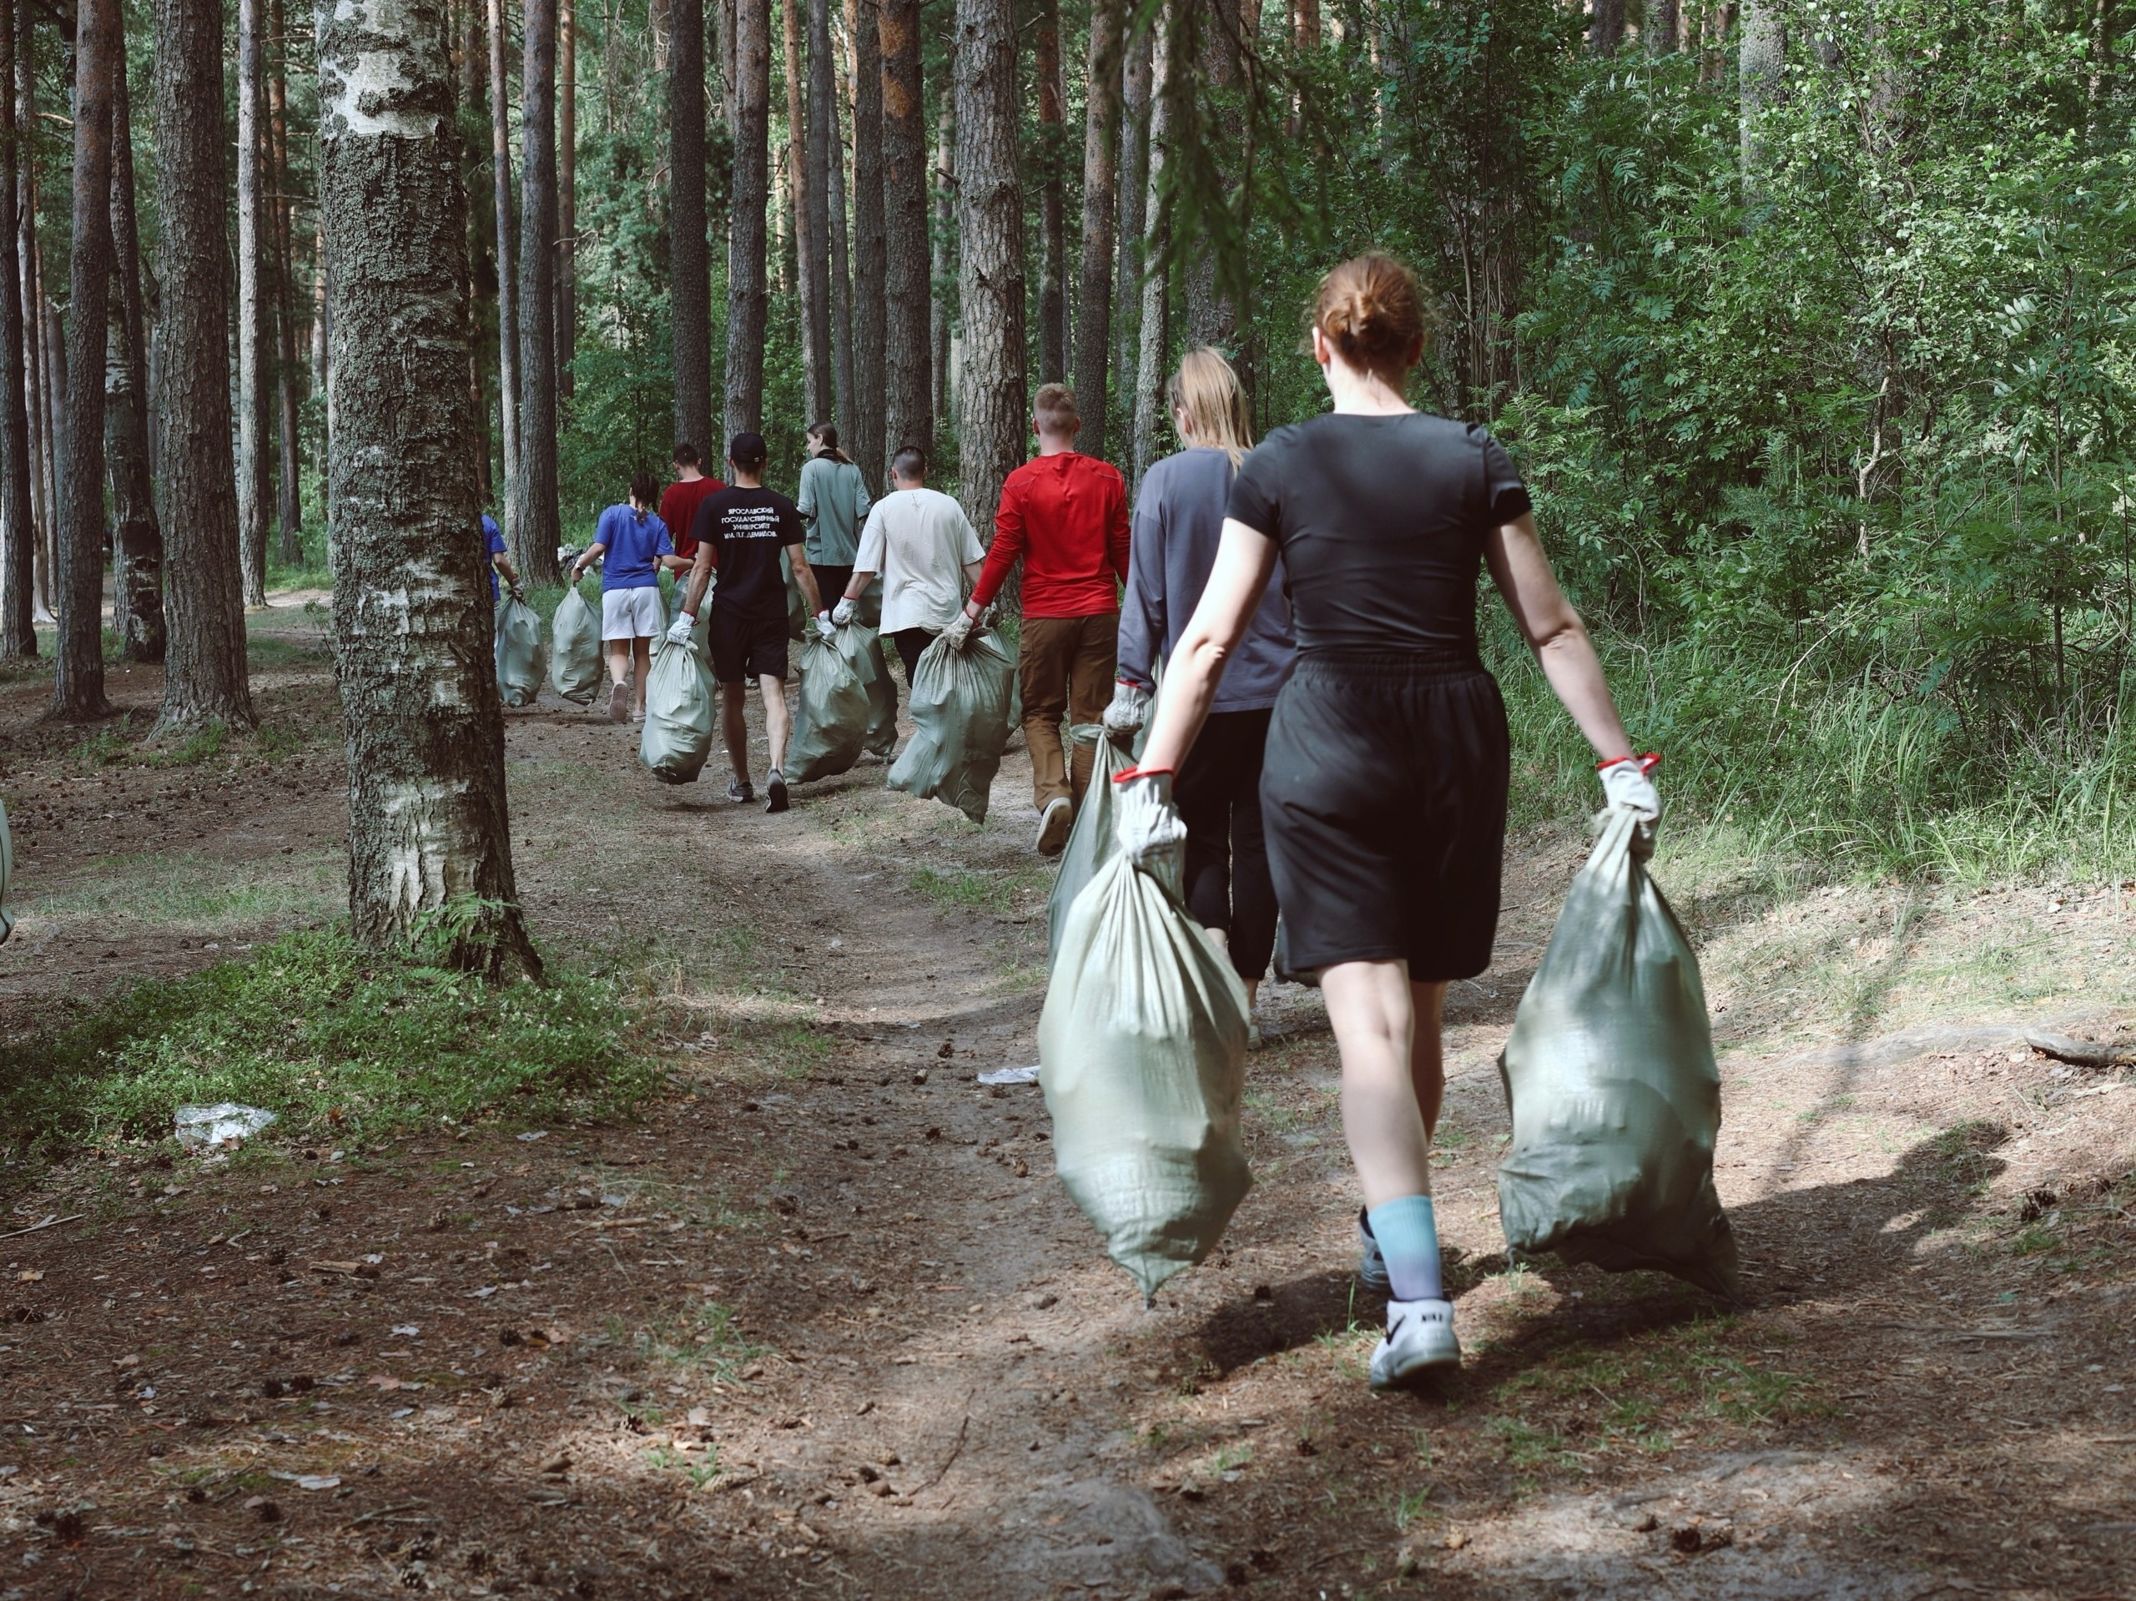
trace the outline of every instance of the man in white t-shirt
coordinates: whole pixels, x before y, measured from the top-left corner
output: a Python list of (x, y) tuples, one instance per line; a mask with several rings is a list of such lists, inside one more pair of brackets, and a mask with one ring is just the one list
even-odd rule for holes
[(907, 446), (895, 453), (891, 474), (894, 493), (874, 503), (861, 534), (853, 574), (831, 617), (836, 625), (851, 622), (857, 600), (880, 573), (884, 587), (880, 628), (905, 665), (908, 683), (925, 648), (963, 609), (964, 599), (982, 567), (985, 553), (964, 511), (953, 498), (925, 487), (926, 457), (917, 447)]

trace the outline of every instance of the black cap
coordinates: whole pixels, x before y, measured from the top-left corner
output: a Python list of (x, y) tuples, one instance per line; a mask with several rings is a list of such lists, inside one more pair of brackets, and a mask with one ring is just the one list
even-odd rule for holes
[(730, 461), (744, 465), (764, 460), (769, 453), (762, 434), (752, 431), (736, 433), (731, 440), (728, 453)]

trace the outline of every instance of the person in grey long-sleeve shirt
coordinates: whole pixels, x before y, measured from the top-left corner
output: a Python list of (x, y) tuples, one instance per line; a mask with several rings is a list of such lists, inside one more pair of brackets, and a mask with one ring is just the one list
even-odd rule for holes
[[(1169, 384), (1173, 421), (1186, 448), (1153, 464), (1143, 479), (1132, 514), (1130, 566), (1119, 626), (1116, 693), (1104, 721), (1115, 741), (1130, 741), (1145, 717), (1160, 660), (1175, 647), (1206, 586), (1217, 556), (1232, 480), (1252, 440), (1249, 414), (1235, 373), (1218, 351), (1190, 351)], [(1252, 1002), (1273, 950), (1278, 912), (1265, 851), (1259, 801), (1262, 758), (1273, 706), (1296, 657), (1280, 562), (1246, 634), (1231, 659), (1205, 728), (1174, 782), (1174, 798), (1186, 827), (1185, 891), (1189, 913), (1224, 942)]]
[(842, 594), (852, 574), (861, 529), (873, 504), (860, 468), (839, 449), (837, 429), (825, 422), (809, 430), (807, 439), (811, 457), (802, 466), (796, 504), (806, 530), (805, 553), (811, 570), (817, 573), (826, 602)]

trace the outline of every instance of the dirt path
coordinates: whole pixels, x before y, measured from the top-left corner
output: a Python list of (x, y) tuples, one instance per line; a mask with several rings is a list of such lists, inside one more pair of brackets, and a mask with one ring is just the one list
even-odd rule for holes
[[(2112, 1032), (2077, 971), (2129, 932), (2118, 894), (2063, 892), (2047, 937), (2063, 972), (2016, 1007), (1938, 976), (1983, 938), (1965, 902), (1886, 928), (1881, 890), (1763, 911), (1687, 894), (1729, 1052), (1721, 1184), (1743, 1243), (1749, 1293), (1733, 1310), (1657, 1279), (1503, 1261), (1491, 1184), (1504, 1117), (1492, 1061), (1579, 850), (1576, 840), (1529, 841), (1512, 868), (1499, 970), (1454, 996), (1440, 1198), (1470, 1361), (1438, 1396), (1374, 1400), (1361, 1383), (1374, 1310), (1350, 1289), (1352, 1192), (1334, 1119), (1333, 1050), (1310, 992), (1273, 992), (1273, 1046), (1252, 1061), (1250, 1148), (1258, 1182), (1218, 1256), (1143, 1309), (1054, 1181), (1038, 1092), (979, 1089), (977, 1070), (1034, 1059), (1044, 921), (1022, 764), (1005, 768), (986, 830), (879, 788), (879, 767), (812, 789), (781, 819), (652, 784), (632, 762), (630, 733), (567, 711), (513, 718), (510, 779), (529, 916), (555, 953), (631, 964), (675, 1064), (676, 1088), (638, 1127), (446, 1133), (359, 1152), (257, 1150), (212, 1166), (145, 1153), (48, 1176), (0, 1233), (53, 1214), (83, 1219), (0, 1243), (0, 1596), (447, 1595), (1025, 1598), (1194, 1594), (1514, 1596), (2116, 1596), (2136, 1590), (2130, 1353), (2136, 1092), (2023, 1051), (2013, 1027), (2045, 1018)], [(330, 802), (245, 755), (224, 806), (187, 812), (190, 858), (234, 871), (291, 835), (331, 857)], [(28, 857), (64, 889), (49, 929), (95, 945), (90, 806), (59, 814), (69, 758), (10, 724), (10, 785), (47, 784), (57, 821), (34, 813)], [(136, 926), (95, 980), (198, 963), (234, 936)], [(33, 940), (0, 953), (0, 1022), (41, 1013), (67, 949)], [(1829, 946), (1862, 993), (1815, 1024), (1790, 987)], [(98, 769), (102, 811), (162, 794), (163, 769)], [(318, 687), (295, 667), (292, 706)]]

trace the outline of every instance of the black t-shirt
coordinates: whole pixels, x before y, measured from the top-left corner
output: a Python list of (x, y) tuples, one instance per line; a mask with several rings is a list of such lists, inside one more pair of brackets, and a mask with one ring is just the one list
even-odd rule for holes
[(802, 544), (806, 532), (794, 501), (766, 488), (727, 487), (705, 498), (696, 513), (691, 533), (697, 541), (711, 545), (718, 579), (712, 602), (718, 610), (765, 620), (784, 617), (787, 609), (785, 581), (778, 558), (783, 547)]
[(1486, 535), (1532, 509), (1528, 495), (1503, 448), (1486, 431), (1444, 418), (1417, 413), (1393, 415), (1325, 414), (1271, 433), (1244, 461), (1230, 492), (1227, 515), (1278, 541), (1300, 652), (1330, 649), (1414, 650), (1476, 649), (1475, 589)]

